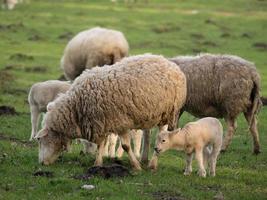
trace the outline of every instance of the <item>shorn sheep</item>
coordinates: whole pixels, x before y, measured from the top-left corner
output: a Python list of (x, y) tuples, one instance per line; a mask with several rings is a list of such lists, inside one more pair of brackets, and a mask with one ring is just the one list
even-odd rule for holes
[(38, 131), (38, 127), (41, 113), (47, 111), (47, 107), (48, 103), (53, 101), (60, 93), (65, 93), (70, 87), (70, 83), (62, 81), (54, 80), (50, 80), (48, 81), (35, 83), (31, 88), (28, 97), (28, 101), (30, 106), (32, 130), (30, 140), (32, 140), (37, 133)]
[(206, 177), (205, 165), (209, 164), (210, 170), (210, 175), (215, 176), (217, 158), (220, 152), (223, 138), (223, 128), (219, 120), (211, 117), (206, 117), (208, 118), (203, 118), (194, 122), (187, 123), (182, 129), (180, 128), (175, 130), (171, 132), (165, 131), (159, 133), (156, 140), (155, 152), (150, 162), (150, 168), (156, 169), (157, 165), (158, 155), (170, 149), (183, 150), (186, 154), (186, 168), (184, 174), (189, 175), (192, 171), (192, 165), (193, 153), (194, 153), (199, 166), (198, 174), (202, 177)]
[(177, 64), (185, 74), (187, 79), (187, 99), (183, 111), (186, 111), (197, 117), (209, 117), (224, 118), (227, 125), (227, 132), (222, 147), (222, 151), (226, 150), (232, 139), (236, 127), (236, 122), (237, 116), (241, 113), (243, 113), (248, 123), (254, 142), (254, 153), (258, 154), (260, 151), (259, 137), (257, 127), (257, 121), (256, 116), (259, 111), (262, 104), (260, 97), (260, 76), (257, 71), (254, 64), (236, 56), (226, 55), (217, 55), (206, 54), (193, 57), (187, 56), (180, 56), (169, 59)]
[(121, 32), (109, 29), (101, 28), (97, 27), (78, 33), (74, 38), (70, 40), (65, 49), (63, 57), (61, 59), (61, 68), (63, 69), (65, 76), (68, 80), (73, 80), (82, 73), (83, 69), (89, 69), (96, 66), (111, 65), (122, 59), (124, 57), (128, 55), (129, 48), (127, 40)]
[(118, 133), (122, 142), (122, 146), (129, 156), (130, 162), (134, 169), (141, 170), (141, 167), (132, 150), (130, 143), (130, 137), (129, 130), (136, 129), (148, 129), (157, 125), (162, 126), (168, 124), (169, 131), (175, 128), (180, 110), (184, 105), (186, 98), (186, 78), (177, 65), (160, 56), (152, 55), (140, 55), (127, 58), (111, 66), (99, 67), (84, 71), (74, 82), (66, 94), (62, 95), (54, 101), (54, 105), (51, 111), (47, 111), (44, 128), (40, 131), (36, 137), (39, 141), (39, 162), (48, 165), (54, 162), (62, 151), (66, 146), (69, 140), (77, 138), (83, 138), (98, 145), (98, 151), (96, 156), (95, 165), (102, 165), (103, 162), (102, 157), (104, 151), (105, 140), (109, 133)]

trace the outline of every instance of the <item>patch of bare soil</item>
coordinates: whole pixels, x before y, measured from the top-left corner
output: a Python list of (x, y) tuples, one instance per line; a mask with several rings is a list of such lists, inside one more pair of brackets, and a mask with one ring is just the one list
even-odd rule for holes
[(186, 198), (181, 195), (182, 194), (176, 193), (176, 194), (172, 192), (164, 191), (159, 191), (152, 193), (153, 199), (158, 200), (186, 200)]
[(246, 38), (252, 38), (252, 34), (248, 33), (243, 33), (242, 32), (241, 37)]
[(152, 28), (152, 31), (159, 34), (164, 33), (171, 32), (180, 31), (181, 29), (180, 27), (174, 24), (160, 24), (162, 25), (158, 25)]
[(198, 40), (206, 39), (205, 38), (202, 34), (197, 33), (193, 33), (189, 35), (192, 36), (190, 37)]
[(17, 32), (17, 29), (22, 28), (24, 28), (24, 24), (21, 22), (15, 24), (11, 24), (3, 25), (5, 24), (0, 24), (0, 31), (8, 31)]
[(254, 47), (258, 49), (259, 50), (263, 51), (267, 51), (267, 43), (259, 42), (255, 43), (254, 42), (253, 47)]
[(12, 107), (3, 105), (1, 106), (0, 107), (0, 116), (3, 115), (14, 115), (18, 114), (15, 109), (16, 108)]
[(13, 81), (14, 81), (14, 77), (10, 72), (3, 70), (1, 70), (0, 73), (0, 89), (6, 89), (4, 88), (8, 87), (9, 83)]
[(210, 41), (206, 41), (202, 43), (203, 45), (211, 47), (217, 47), (218, 45), (214, 42)]
[(39, 73), (40, 71), (42, 73), (47, 72), (47, 67), (45, 66), (36, 66), (32, 67), (26, 67), (25, 70), (27, 72)]
[(123, 177), (131, 175), (128, 169), (128, 168), (118, 164), (110, 164), (112, 165), (100, 166), (95, 166), (90, 168), (83, 174), (74, 176), (75, 179), (87, 180), (94, 177), (95, 176), (100, 176), (106, 179), (116, 177)]
[(34, 173), (33, 172), (33, 176), (38, 176), (50, 178), (54, 177), (54, 173), (49, 171), (39, 171), (41, 170), (38, 171)]
[(62, 33), (62, 34), (58, 36), (58, 39), (64, 39), (69, 40), (75, 35), (71, 32), (64, 32), (66, 33)]
[(227, 32), (223, 33), (219, 36), (222, 38), (227, 38), (231, 37), (231, 34), (227, 33)]
[(16, 54), (11, 55), (9, 59), (12, 60), (24, 61), (27, 60), (34, 60), (34, 57), (32, 56), (20, 53), (16, 53)]
[(33, 41), (40, 41), (44, 39), (44, 38), (37, 34), (34, 34), (30, 36), (29, 35), (28, 40)]

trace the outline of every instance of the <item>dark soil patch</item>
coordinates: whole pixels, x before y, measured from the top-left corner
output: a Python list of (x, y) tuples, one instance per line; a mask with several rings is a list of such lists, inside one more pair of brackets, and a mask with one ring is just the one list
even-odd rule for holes
[(3, 89), (9, 86), (10, 84), (10, 82), (14, 81), (14, 77), (10, 72), (3, 70), (1, 70), (0, 73), (0, 89)]
[(181, 193), (176, 193), (165, 191), (159, 191), (152, 193), (153, 199), (158, 200), (185, 200), (187, 199), (180, 194)]
[(202, 43), (203, 45), (211, 47), (215, 47), (219, 46), (215, 43), (211, 41), (206, 41)]
[(106, 179), (116, 177), (123, 177), (131, 175), (128, 169), (128, 168), (118, 164), (110, 164), (112, 165), (100, 166), (95, 166), (88, 169), (86, 173), (79, 175), (78, 175), (73, 178), (77, 179), (86, 180), (94, 177), (95, 176), (100, 176)]
[(5, 24), (0, 24), (0, 31), (10, 31), (10, 30), (14, 32), (17, 32), (17, 29), (20, 28), (24, 28), (24, 24), (21, 22), (15, 24), (11, 24), (3, 25)]
[(220, 37), (223, 38), (227, 38), (231, 37), (231, 34), (227, 33), (222, 33)]
[(43, 36), (42, 38), (41, 36), (37, 34), (35, 34), (31, 35), (28, 39), (28, 40), (33, 41), (39, 41), (43, 40)]
[(20, 144), (24, 146), (34, 147), (35, 146), (34, 143), (33, 143), (29, 141), (21, 140), (17, 138), (10, 136), (8, 136), (2, 133), (0, 133), (0, 140), (5, 140), (17, 143), (18, 144)]
[(202, 40), (200, 39), (205, 39), (205, 37), (201, 34), (195, 33), (190, 34), (191, 37), (195, 39)]
[(193, 48), (192, 51), (192, 53), (197, 54), (204, 52), (206, 52), (206, 50), (204, 49)]
[(42, 73), (47, 72), (47, 67), (45, 66), (36, 66), (32, 67), (26, 67), (25, 70), (27, 72), (39, 73), (40, 71)]
[(211, 19), (208, 19), (204, 21), (206, 22), (204, 23), (208, 24), (217, 25), (215, 21)]
[(253, 46), (260, 50), (265, 51), (267, 51), (267, 43), (259, 42), (258, 43), (254, 43)]
[(58, 80), (63, 81), (67, 81), (66, 77), (62, 74), (58, 79)]
[(0, 116), (3, 115), (16, 115), (17, 113), (14, 107), (7, 106), (3, 105), (4, 106), (0, 106)]
[(252, 38), (252, 34), (248, 33), (243, 33), (242, 32), (241, 37), (246, 38)]
[(54, 177), (54, 173), (49, 171), (38, 171), (34, 173), (33, 176), (38, 176), (52, 178), (50, 177)]
[(267, 106), (267, 98), (265, 97), (261, 97), (261, 100), (263, 104), (263, 106)]
[(180, 30), (182, 29), (176, 25), (172, 24), (162, 24), (157, 26), (156, 26), (152, 28), (152, 31), (158, 34), (169, 32), (181, 31)]
[(20, 53), (15, 54), (11, 55), (9, 59), (12, 60), (24, 61), (27, 60), (34, 60), (34, 57), (32, 56), (27, 55)]
[(66, 33), (62, 33), (62, 34), (58, 36), (58, 39), (63, 39), (70, 40), (74, 35), (74, 33), (70, 32), (64, 32)]
[(7, 94), (18, 95), (23, 95), (28, 94), (28, 90), (27, 89), (23, 89), (17, 88), (16, 89), (8, 88), (9, 89), (5, 89), (4, 88), (3, 93)]

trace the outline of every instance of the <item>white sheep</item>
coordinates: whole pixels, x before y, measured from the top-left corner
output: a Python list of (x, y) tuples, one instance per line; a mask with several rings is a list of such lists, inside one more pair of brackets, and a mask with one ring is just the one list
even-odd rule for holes
[(248, 123), (254, 144), (254, 153), (256, 154), (260, 153), (259, 135), (257, 128), (257, 116), (262, 104), (260, 97), (260, 76), (254, 64), (237, 56), (227, 55), (220, 55), (204, 54), (197, 56), (180, 56), (170, 59), (179, 66), (186, 76), (187, 80), (187, 98), (185, 106), (182, 110), (188, 112), (197, 117), (211, 117), (224, 118), (227, 125), (227, 132), (221, 149), (225, 152), (231, 141), (236, 128), (236, 122), (237, 116), (241, 113), (243, 113)]
[(28, 101), (30, 106), (32, 130), (30, 140), (32, 140), (37, 133), (40, 119), (40, 116), (42, 112), (46, 112), (48, 104), (54, 100), (60, 93), (65, 93), (70, 87), (70, 83), (62, 81), (54, 80), (50, 80), (48, 81), (35, 83), (31, 88), (28, 97)]
[(162, 153), (169, 149), (183, 150), (186, 154), (186, 168), (184, 174), (189, 175), (192, 171), (192, 165), (193, 153), (195, 153), (196, 159), (198, 163), (199, 167), (199, 175), (205, 178), (206, 174), (205, 166), (208, 162), (210, 166), (210, 175), (215, 176), (217, 158), (220, 152), (223, 138), (223, 128), (219, 120), (211, 117), (206, 117), (208, 118), (203, 118), (194, 122), (187, 123), (182, 129), (180, 128), (175, 130), (171, 132), (165, 131), (159, 133), (156, 140), (155, 151), (149, 165), (153, 169), (157, 169), (157, 164), (158, 156)]
[(74, 82), (69, 90), (54, 101), (54, 105), (50, 111), (46, 113), (44, 128), (40, 131), (36, 137), (39, 141), (39, 162), (48, 165), (53, 163), (58, 157), (69, 141), (76, 138), (83, 138), (98, 145), (98, 150), (96, 158), (95, 165), (102, 165), (105, 141), (109, 133), (116, 133), (120, 136), (123, 148), (128, 154), (131, 164), (134, 169), (141, 170), (141, 167), (132, 150), (130, 143), (130, 137), (129, 130), (136, 129), (146, 129), (151, 128), (157, 125), (161, 127), (168, 123), (169, 130), (173, 130), (176, 125), (179, 112), (186, 100), (186, 80), (185, 76), (180, 70), (178, 66), (161, 56), (151, 55), (139, 55), (125, 58), (111, 66), (100, 67), (96, 67), (90, 70), (85, 70)]
[(89, 69), (96, 66), (111, 65), (122, 59), (124, 57), (128, 55), (129, 47), (128, 43), (122, 32), (103, 28), (97, 27), (84, 31), (82, 31), (69, 41), (64, 51), (64, 54), (61, 60), (61, 66), (67, 79), (73, 80), (82, 73), (83, 69)]

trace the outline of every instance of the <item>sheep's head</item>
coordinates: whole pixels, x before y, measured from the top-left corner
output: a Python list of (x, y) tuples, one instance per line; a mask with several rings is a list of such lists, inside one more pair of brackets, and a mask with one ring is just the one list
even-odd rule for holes
[(40, 130), (36, 136), (35, 139), (37, 139), (39, 143), (39, 162), (45, 165), (48, 165), (54, 163), (59, 156), (62, 151), (67, 150), (68, 150), (69, 145), (70, 147), (71, 140), (65, 137), (62, 137), (62, 134), (47, 129), (45, 128), (41, 130)]
[[(174, 134), (173, 132), (163, 131), (161, 133), (160, 131), (157, 137), (155, 147), (154, 149), (157, 154), (159, 154), (163, 152), (164, 152), (172, 147), (172, 143), (171, 138), (172, 140), (172, 135)], [(178, 131), (179, 132), (180, 128)]]

